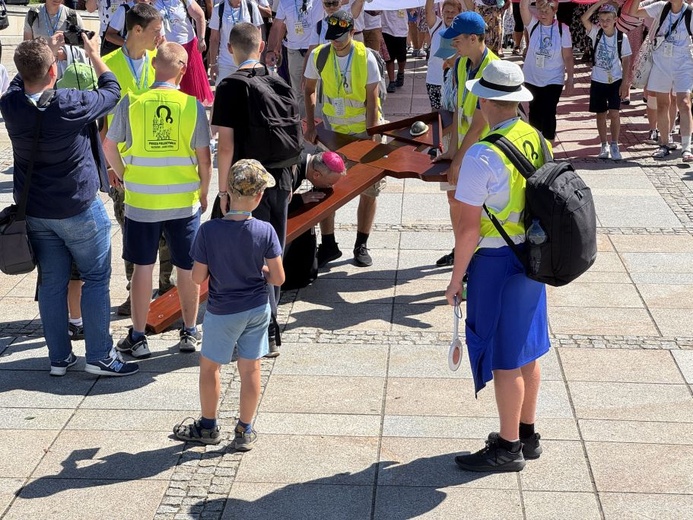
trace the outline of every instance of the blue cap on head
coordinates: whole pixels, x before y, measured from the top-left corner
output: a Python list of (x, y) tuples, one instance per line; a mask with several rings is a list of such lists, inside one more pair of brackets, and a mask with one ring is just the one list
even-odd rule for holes
[(452, 40), (440, 37), (440, 45), (438, 49), (433, 56), (446, 60), (454, 56), (458, 52), (451, 44)]
[(463, 34), (473, 34), (480, 35), (485, 33), (487, 27), (481, 15), (475, 12), (467, 11), (456, 16), (450, 26), (445, 31), (441, 33), (441, 38), (452, 39)]

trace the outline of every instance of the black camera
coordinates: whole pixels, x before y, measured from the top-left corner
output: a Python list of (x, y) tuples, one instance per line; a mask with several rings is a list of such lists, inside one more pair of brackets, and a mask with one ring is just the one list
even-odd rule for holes
[(92, 39), (96, 33), (93, 31), (86, 30), (74, 24), (69, 24), (67, 28), (64, 32), (64, 39), (66, 44), (70, 45), (79, 46), (83, 46), (83, 41), (81, 35), (85, 34), (88, 39)]

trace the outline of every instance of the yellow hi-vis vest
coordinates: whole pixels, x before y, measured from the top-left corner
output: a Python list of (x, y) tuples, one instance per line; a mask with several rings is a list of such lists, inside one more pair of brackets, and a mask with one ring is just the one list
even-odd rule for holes
[(198, 173), (196, 153), (191, 144), (198, 113), (196, 98), (173, 89), (160, 88), (151, 90), (138, 96), (130, 94), (129, 118), (133, 144), (122, 152), (125, 169), (124, 176), (125, 198), (125, 216), (132, 220), (140, 222), (159, 222), (193, 216), (199, 208), (200, 190), (200, 178)]
[[(489, 209), (501, 223), (503, 228), (515, 244), (524, 242), (525, 238), (524, 213), (526, 180), (507, 158), (505, 154), (492, 144), (483, 142), (499, 155), (509, 175), (509, 200), (506, 206), (500, 211)], [(519, 120), (505, 127), (490, 132), (490, 134), (500, 134), (510, 141), (522, 152), (537, 169), (551, 158), (543, 158), (541, 142), (537, 131), (526, 122)], [(482, 210), (480, 232), (481, 240), (478, 247), (490, 247), (495, 248), (508, 245), (488, 217), (487, 212)], [(551, 145), (547, 141), (547, 146), (551, 152)]]
[[(331, 48), (324, 67), (321, 73), (323, 104), (323, 116), (327, 121), (333, 131), (344, 134), (356, 134), (365, 133), (367, 128), (366, 119), (366, 102), (367, 98), (366, 89), (368, 76), (367, 63), (367, 49), (363, 43), (353, 40), (350, 68), (350, 76), (348, 80), (351, 92), (347, 93), (344, 88), (342, 73), (338, 65), (335, 51)], [(317, 62), (320, 46), (313, 53), (317, 70)], [(376, 110), (380, 110), (379, 101)], [(343, 112), (339, 112), (343, 106)], [(328, 43), (324, 45), (332, 46)]]
[[(486, 49), (484, 57), (476, 73), (473, 77), (467, 77), (468, 72), (466, 67), (471, 66), (469, 58), (465, 57), (460, 59), (457, 65), (457, 83), (458, 89), (457, 96), (458, 122), (458, 147), (462, 145), (462, 142), (471, 124), (472, 119), (478, 103), (478, 97), (470, 92), (466, 87), (466, 81), (481, 78), (483, 71), (489, 62), (500, 59), (490, 49)], [(482, 135), (488, 131), (487, 124), (485, 128), (482, 132)]]
[[(144, 57), (145, 61), (145, 65), (139, 78), (139, 84), (136, 80), (131, 67), (121, 47), (103, 57), (104, 62), (116, 77), (121, 89), (121, 99), (126, 95), (130, 93), (137, 95), (149, 90), (152, 84), (155, 80), (155, 72), (152, 63), (152, 59), (156, 55), (156, 51), (146, 51)], [(109, 126), (112, 120), (113, 115), (109, 114), (107, 118)]]

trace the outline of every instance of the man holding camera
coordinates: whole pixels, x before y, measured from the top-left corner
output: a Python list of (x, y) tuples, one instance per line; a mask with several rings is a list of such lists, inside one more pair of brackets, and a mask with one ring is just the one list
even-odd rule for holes
[(114, 351), (109, 331), (111, 258), (110, 221), (103, 204), (97, 193), (100, 186), (105, 187), (105, 179), (100, 180), (98, 172), (99, 159), (92, 145), (98, 141), (94, 122), (114, 108), (120, 96), (120, 90), (116, 79), (100, 58), (98, 38), (89, 39), (82, 34), (83, 46), (98, 76), (98, 91), (82, 91), (71, 89), (53, 90), (57, 76), (57, 66), (53, 50), (45, 39), (40, 38), (22, 42), (15, 51), (14, 60), (18, 73), (7, 92), (0, 100), (0, 108), (14, 150), (14, 197), (19, 199), (32, 158), (34, 166), (26, 212), (29, 238), (37, 260), (39, 272), (38, 298), (39, 308), (51, 364), (50, 375), (61, 376), (78, 361), (71, 348), (68, 332), (67, 290), (73, 258), (84, 284), (82, 290), (82, 306), (86, 346), (86, 372), (97, 375), (124, 376), (138, 372), (137, 364), (127, 363)]

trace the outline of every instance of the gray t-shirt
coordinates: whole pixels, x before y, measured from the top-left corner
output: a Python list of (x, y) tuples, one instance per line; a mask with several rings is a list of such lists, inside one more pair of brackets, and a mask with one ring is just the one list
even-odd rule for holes
[[(128, 148), (132, 145), (132, 136), (129, 118), (129, 95), (125, 95), (116, 107), (106, 136), (112, 141), (119, 143), (124, 142)], [(190, 145), (193, 149), (205, 147), (210, 145), (211, 133), (208, 120), (204, 106), (197, 100), (197, 116), (196, 125), (192, 136)]]

